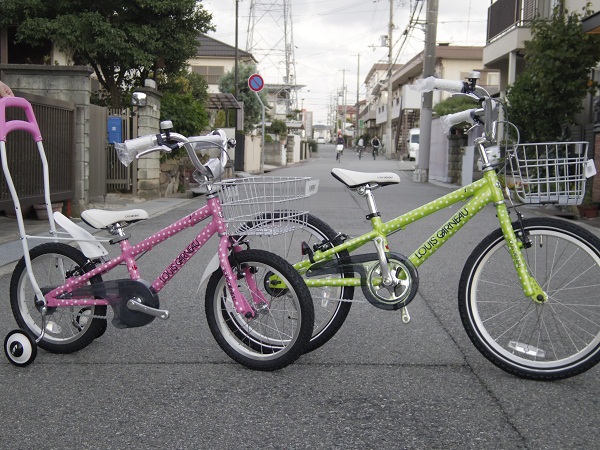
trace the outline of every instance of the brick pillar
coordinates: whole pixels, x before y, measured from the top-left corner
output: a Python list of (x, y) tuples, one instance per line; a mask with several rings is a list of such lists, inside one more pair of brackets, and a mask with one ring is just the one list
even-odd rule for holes
[[(160, 197), (160, 153), (156, 152), (142, 157), (137, 162), (137, 195), (142, 198), (148, 199)], [(138, 116), (138, 128), (137, 132), (138, 136), (158, 133), (160, 125), (160, 107), (162, 94), (155, 89), (150, 87), (137, 88), (136, 92), (142, 92), (146, 94), (147, 98), (146, 106), (133, 108)]]
[(452, 184), (460, 184), (462, 176), (462, 149), (467, 143), (466, 136), (462, 135), (449, 135), (448, 138), (449, 142), (448, 149), (449, 154), (448, 157), (448, 176)]

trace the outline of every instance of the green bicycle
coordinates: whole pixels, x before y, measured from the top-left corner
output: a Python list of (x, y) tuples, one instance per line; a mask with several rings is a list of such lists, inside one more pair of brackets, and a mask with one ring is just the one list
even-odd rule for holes
[[(600, 359), (600, 239), (584, 229), (564, 220), (549, 218), (524, 218), (512, 199), (515, 195), (522, 203), (580, 204), (585, 190), (586, 170), (593, 161), (587, 159), (587, 143), (522, 144), (502, 149), (497, 144), (498, 123), (496, 119), (498, 106), (477, 83), (474, 75), (467, 83), (435, 79), (433, 88), (461, 92), (479, 102), (480, 107), (446, 117), (446, 125), (450, 126), (466, 120), (485, 127), (482, 136), (474, 140), (481, 156), (483, 175), (481, 179), (389, 221), (382, 221), (372, 192), (378, 188), (399, 183), (399, 176), (393, 173), (364, 173), (335, 168), (331, 172), (334, 177), (366, 200), (372, 229), (363, 235), (351, 238), (335, 231), (323, 221), (313, 216), (288, 220), (302, 221), (303, 227), (290, 233), (269, 237), (269, 248), (293, 263), (311, 291), (315, 308), (315, 324), (308, 352), (322, 346), (340, 329), (350, 310), (356, 288), (360, 288), (365, 298), (375, 307), (387, 310), (400, 310), (405, 324), (411, 320), (406, 306), (414, 299), (419, 286), (418, 268), (488, 204), (494, 204), (500, 227), (477, 244), (465, 264), (459, 281), (458, 306), (463, 326), (474, 345), (488, 360), (509, 373), (529, 379), (552, 380), (575, 376), (593, 367)], [(387, 237), (437, 212), (463, 202), (459, 209), (407, 257), (389, 250)], [(502, 188), (497, 171), (503, 166), (510, 168), (513, 175), (505, 177), (507, 187)], [(354, 251), (368, 244), (374, 245), (375, 253), (354, 255)], [(281, 222), (277, 214), (272, 214), (272, 222)], [(516, 213), (514, 222), (509, 216), (509, 209)]]

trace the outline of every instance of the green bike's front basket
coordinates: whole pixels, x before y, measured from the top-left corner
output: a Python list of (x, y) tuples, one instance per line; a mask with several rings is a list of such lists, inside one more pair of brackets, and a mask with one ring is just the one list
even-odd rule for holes
[(587, 156), (588, 142), (558, 142), (556, 143), (535, 143), (518, 145), (508, 152), (509, 166), (512, 176), (512, 182), (507, 175), (507, 185), (511, 186), (514, 182), (514, 190), (517, 196), (522, 202), (530, 204), (544, 204), (577, 205), (581, 204), (585, 193)]

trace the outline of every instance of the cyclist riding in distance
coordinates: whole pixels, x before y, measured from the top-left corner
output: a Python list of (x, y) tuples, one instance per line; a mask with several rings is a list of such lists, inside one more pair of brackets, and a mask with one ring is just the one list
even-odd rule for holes
[(342, 132), (338, 132), (338, 135), (336, 143), (336, 161), (340, 161), (341, 157), (343, 153), (345, 143), (344, 138), (341, 133)]
[(377, 157), (381, 143), (377, 136), (376, 136), (372, 139), (371, 144), (373, 147), (373, 159), (375, 159)]
[(359, 157), (359, 159), (361, 159), (363, 151), (364, 151), (364, 140), (361, 136), (361, 138), (359, 138), (357, 145), (357, 154)]

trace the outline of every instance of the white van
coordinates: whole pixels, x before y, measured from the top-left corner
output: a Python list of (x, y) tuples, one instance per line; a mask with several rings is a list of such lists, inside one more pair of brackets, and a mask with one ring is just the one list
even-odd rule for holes
[(419, 128), (414, 128), (409, 130), (408, 145), (408, 153), (410, 161), (414, 161), (417, 159), (418, 155), (419, 146), (420, 130)]

